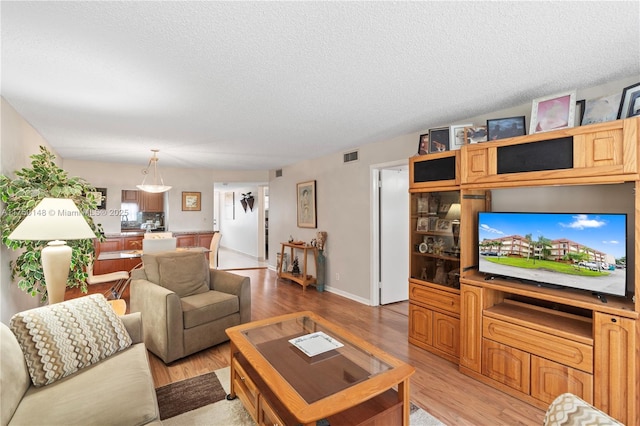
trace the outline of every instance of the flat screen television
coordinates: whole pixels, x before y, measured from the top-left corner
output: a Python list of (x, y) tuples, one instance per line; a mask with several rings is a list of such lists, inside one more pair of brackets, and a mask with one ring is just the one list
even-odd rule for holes
[(626, 214), (553, 213), (480, 212), (478, 218), (478, 229), (479, 271), (488, 275), (488, 279), (493, 276), (510, 278), (537, 285), (579, 289), (601, 294), (625, 296), (627, 276), (626, 265), (627, 256), (626, 231), (627, 219)]

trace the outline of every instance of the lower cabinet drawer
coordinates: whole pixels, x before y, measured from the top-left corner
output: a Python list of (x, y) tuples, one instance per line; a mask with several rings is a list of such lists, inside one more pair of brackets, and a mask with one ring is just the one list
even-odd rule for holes
[(456, 315), (460, 315), (460, 298), (459, 294), (447, 292), (448, 291), (439, 290), (410, 282), (409, 291), (409, 296), (410, 300), (441, 310), (449, 312)]
[(531, 396), (544, 402), (550, 403), (559, 395), (563, 393), (569, 392), (579, 397), (589, 403), (593, 405), (593, 375), (566, 366), (546, 359), (535, 356), (531, 356)]
[(265, 398), (261, 394), (259, 398), (258, 411), (258, 425), (263, 426), (287, 426), (285, 422), (278, 416)]
[(236, 358), (233, 358), (233, 376), (231, 379), (234, 385), (234, 390), (236, 394), (241, 400), (245, 407), (256, 423), (258, 422), (258, 399), (259, 393), (256, 386), (247, 374)]
[(530, 382), (531, 354), (487, 339), (483, 339), (482, 352), (482, 374), (494, 380), (526, 394), (530, 393)]

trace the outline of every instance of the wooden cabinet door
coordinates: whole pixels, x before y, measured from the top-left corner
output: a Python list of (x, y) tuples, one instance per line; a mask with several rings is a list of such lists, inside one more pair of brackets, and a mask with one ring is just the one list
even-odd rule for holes
[(432, 311), (422, 307), (411, 304), (409, 306), (409, 339), (412, 339), (420, 343), (431, 346), (433, 343), (433, 315)]
[(598, 312), (594, 312), (594, 338), (595, 366), (594, 370), (595, 390), (594, 400), (596, 406), (624, 424), (638, 424), (640, 417), (638, 405), (639, 367), (638, 343), (639, 327), (636, 320)]
[(196, 247), (197, 245), (197, 237), (199, 237), (195, 234), (192, 234), (188, 235), (184, 235), (176, 236), (176, 243), (177, 247)]
[(456, 318), (437, 312), (433, 312), (433, 347), (451, 355), (457, 358), (459, 356), (460, 340), (460, 320)]
[(139, 200), (140, 211), (145, 212), (164, 212), (164, 193), (149, 193), (140, 191)]
[(143, 237), (141, 236), (137, 236), (135, 237), (124, 237), (123, 240), (123, 250), (141, 250), (142, 248), (142, 243)]
[(136, 190), (122, 190), (122, 193), (121, 198), (123, 202), (129, 202), (138, 203), (138, 191)]
[(483, 293), (481, 288), (462, 284), (461, 289), (460, 344), (460, 366), (464, 367), (476, 372), (481, 373), (482, 320), (482, 311), (483, 303), (482, 299)]
[(113, 260), (97, 260), (100, 253), (105, 252), (122, 250), (122, 238), (109, 238), (104, 241), (95, 244), (96, 249), (93, 273), (94, 275), (98, 275), (125, 270), (124, 269), (124, 264), (121, 259)]
[(593, 377), (592, 375), (540, 357), (531, 356), (531, 396), (540, 400), (546, 403), (550, 403), (559, 395), (563, 393), (570, 392), (593, 405)]
[(482, 374), (510, 387), (526, 394), (530, 393), (530, 354), (508, 346), (497, 343), (487, 339), (484, 339), (482, 351)]

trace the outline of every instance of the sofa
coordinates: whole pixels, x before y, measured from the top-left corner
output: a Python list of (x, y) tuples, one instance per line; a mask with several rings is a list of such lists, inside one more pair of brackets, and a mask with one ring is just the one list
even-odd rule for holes
[(610, 426), (623, 426), (622, 424), (575, 395), (570, 393), (563, 393), (554, 399), (548, 408), (544, 420), (544, 426), (583, 426), (587, 425)]
[(227, 328), (251, 321), (251, 290), (249, 278), (228, 272), (210, 268), (204, 252), (200, 251), (172, 251), (167, 252), (143, 254), (143, 268), (132, 271), (130, 290), (130, 311), (142, 313), (145, 346), (166, 364), (229, 340), (225, 332)]
[(143, 336), (141, 315), (137, 313), (118, 317), (101, 293), (17, 313), (11, 320), (10, 326), (0, 323), (0, 398), (1, 402), (0, 425), (129, 425), (160, 424), (158, 404)]

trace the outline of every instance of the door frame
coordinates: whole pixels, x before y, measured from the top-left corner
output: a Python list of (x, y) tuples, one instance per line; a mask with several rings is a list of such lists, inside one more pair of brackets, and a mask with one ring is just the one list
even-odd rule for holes
[[(371, 190), (370, 194), (371, 204), (370, 218), (371, 228), (371, 241), (370, 262), (371, 268), (370, 275), (371, 279), (370, 286), (370, 306), (380, 306), (380, 301), (379, 287), (380, 265), (378, 261), (380, 257), (380, 234), (379, 230), (380, 224), (380, 215), (379, 178), (380, 170), (387, 169), (396, 169), (403, 166), (408, 166), (408, 159), (370, 165), (370, 176)], [(408, 284), (408, 276), (407, 278), (407, 286)]]

